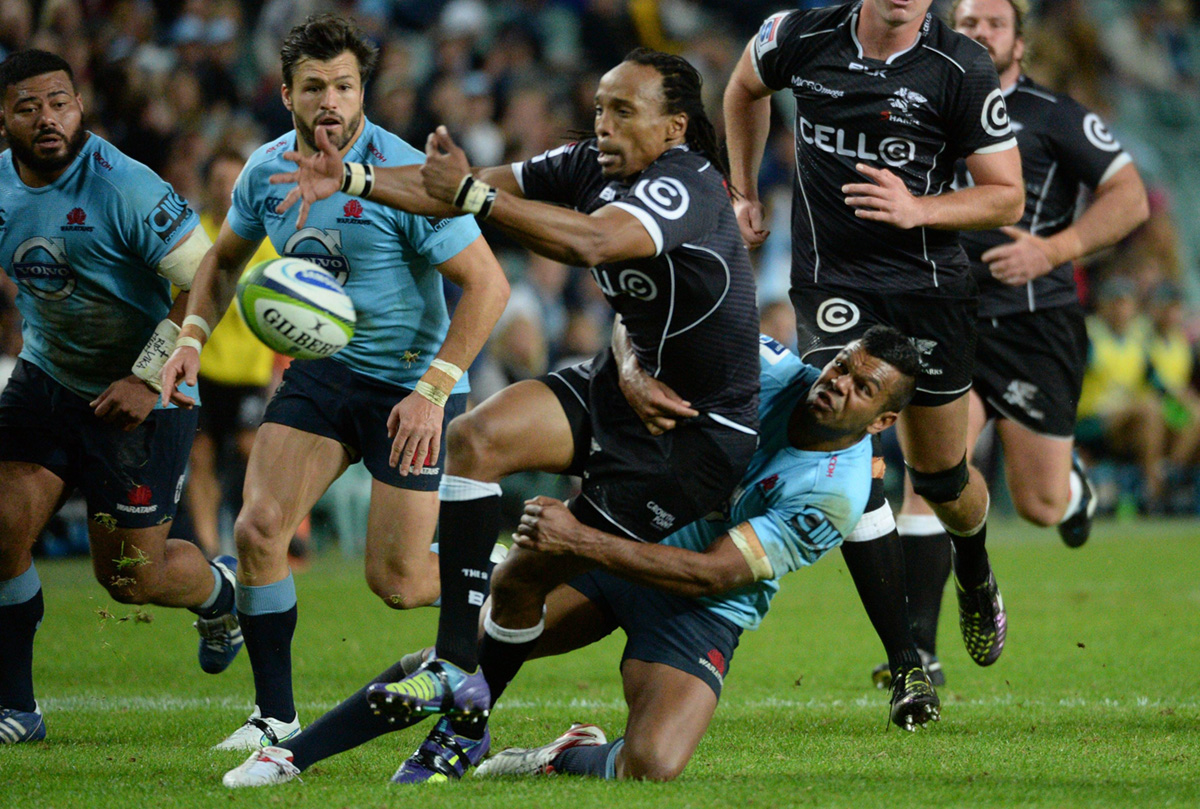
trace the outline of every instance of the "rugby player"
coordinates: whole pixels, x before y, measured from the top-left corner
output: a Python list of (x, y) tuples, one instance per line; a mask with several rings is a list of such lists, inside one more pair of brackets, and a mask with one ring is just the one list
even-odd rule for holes
[[(1096, 504), (1092, 488), (1072, 448), (1076, 411), (1087, 361), (1088, 339), (1074, 281), (1073, 261), (1119, 241), (1149, 216), (1146, 191), (1131, 158), (1096, 115), (1067, 96), (1041, 86), (1022, 74), (1021, 61), (1025, 53), (1024, 24), (1029, 12), (1028, 0), (959, 0), (950, 7), (954, 28), (986, 47), (995, 65), (1017, 138), (1026, 186), (1024, 214), (1018, 226), (963, 233), (960, 238), (979, 286), (978, 333), (967, 443), (972, 448), (989, 417), (1004, 450), (1005, 477), (1016, 510), (1023, 518), (1041, 526), (1056, 525), (1066, 545), (1078, 547), (1087, 541)], [(945, 682), (936, 653), (936, 632), (942, 594), (951, 566), (950, 539), (926, 504), (912, 496), (910, 487), (898, 526), (906, 548), (926, 563), (907, 567), (907, 588), (914, 638), (935, 682)], [(1075, 214), (1081, 185), (1093, 192), (1090, 204), (1077, 220)], [(969, 187), (973, 178), (961, 164), (957, 186)], [(876, 668), (876, 682), (887, 686), (887, 666)]]
[[(726, 190), (726, 174), (714, 131), (702, 105), (699, 72), (679, 57), (639, 48), (601, 78), (595, 98), (595, 138), (563, 146), (523, 162), (471, 172), (464, 155), (441, 127), (428, 138), (423, 169), (363, 169), (327, 152), (280, 181), (301, 181), (284, 203), (309, 202), (340, 187), (368, 190), (368, 198), (430, 215), (466, 210), (484, 217), (533, 251), (568, 264), (587, 267), (624, 324), (639, 367), (675, 391), (686, 414), (665, 431), (655, 422), (648, 427), (623, 394), (614, 352), (607, 348), (591, 362), (513, 384), (451, 424), (439, 527), (442, 596), (435, 660), (379, 695), (399, 711), (455, 713), (455, 744), (477, 751), (487, 746), (481, 729), (466, 717), (487, 714), (492, 699), (515, 674), (543, 631), (542, 610), (549, 591), (593, 565), (586, 559), (538, 554), (518, 546), (496, 573), (482, 643), (477, 638), (479, 613), (489, 584), (487, 564), (500, 524), (500, 479), (513, 472), (534, 469), (582, 476), (582, 492), (570, 509), (585, 526), (620, 533), (629, 541), (656, 542), (709, 512), (728, 497), (749, 464), (758, 438), (757, 315), (751, 269)], [(416, 767), (401, 779), (426, 780), (429, 772)]]
[[(585, 526), (559, 501), (542, 497), (528, 501), (517, 536), (518, 546), (546, 554), (581, 557), (600, 567), (556, 588), (547, 599), (546, 628), (533, 652), (534, 657), (560, 654), (590, 644), (621, 626), (629, 637), (620, 666), (629, 713), (624, 739), (609, 743), (595, 726), (577, 726), (549, 745), (531, 750), (506, 750), (482, 764), (477, 775), (555, 772), (670, 781), (683, 770), (711, 721), (741, 632), (758, 627), (785, 573), (810, 565), (842, 541), (861, 515), (870, 491), (871, 444), (867, 437), (889, 427), (913, 392), (919, 363), (915, 347), (895, 330), (879, 325), (848, 346), (822, 371), (806, 365), (769, 337), (760, 338), (761, 443), (743, 478), (719, 516), (693, 522), (656, 544), (628, 542), (621, 535)], [(418, 715), (394, 725), (368, 711), (365, 687), (283, 746), (262, 750), (223, 777), (227, 787), (254, 786), (285, 782), (317, 761), (417, 720)], [(419, 768), (432, 780), (458, 779), (484, 751), (456, 749), (446, 720), (442, 719), (439, 739), (432, 734), (396, 776), (401, 777)], [(913, 672), (923, 687), (895, 695), (892, 719), (910, 731), (938, 715), (938, 700), (919, 666)], [(378, 681), (396, 676), (390, 669)]]
[(220, 562), (209, 563), (193, 543), (168, 538), (196, 425), (197, 410), (157, 406), (159, 370), (173, 348), (188, 298), (186, 291), (171, 302), (171, 283), (187, 291), (209, 241), (190, 206), (165, 181), (83, 126), (83, 106), (68, 62), (40, 49), (12, 53), (0, 66), (0, 133), (11, 148), (0, 157), (0, 267), (16, 281), (24, 345), (0, 406), (0, 744), (44, 739), (47, 730), (33, 694), (32, 640), (44, 614), (42, 588), (30, 551), (42, 530), (76, 487), (86, 497), (94, 574), (118, 603), (187, 607), (198, 615), (201, 666), (212, 673), (226, 668), (241, 645), (234, 605), (233, 573)]
[[(1023, 196), (1019, 157), (994, 68), (985, 50), (928, 13), (932, 0), (861, 0), (828, 8), (780, 13), (768, 18), (743, 53), (725, 92), (725, 112), (733, 184), (746, 193), (737, 205), (743, 236), (752, 247), (766, 240), (756, 181), (769, 125), (769, 95), (788, 87), (796, 100), (797, 173), (792, 207), (792, 302), (796, 309), (801, 357), (820, 362), (876, 322), (892, 325), (916, 340), (923, 366), (914, 400), (898, 421), (899, 436), (914, 490), (925, 498), (952, 536), (961, 625), (969, 654), (979, 665), (991, 665), (1003, 650), (1007, 619), (985, 548), (987, 485), (967, 457), (966, 432), (976, 325), (976, 289), (956, 231), (1004, 226), (1019, 220)], [(909, 649), (903, 570), (905, 558), (890, 509), (877, 485), (870, 507), (842, 552), (894, 666), (893, 648)], [(976, 184), (950, 192), (955, 159), (963, 158)]]
[[(366, 543), (366, 577), (370, 587), (389, 607), (403, 609), (429, 604), (438, 597), (437, 557), (429, 551), (438, 515), (438, 487), (445, 453), (443, 425), (464, 409), (468, 385), (462, 370), (472, 362), (504, 308), (509, 285), (472, 218), (439, 219), (406, 214), (358, 197), (341, 195), (310, 210), (306, 226), (297, 228), (296, 213), (282, 214), (269, 175), (294, 167), (287, 154), (314, 154), (319, 132), (337, 153), (359, 164), (405, 165), (419, 162), (422, 153), (368, 121), (363, 112), (364, 87), (376, 62), (377, 51), (354, 26), (334, 15), (319, 15), (292, 29), (282, 46), (283, 103), (292, 113), (295, 130), (256, 150), (235, 184), (232, 203), (215, 244), (201, 263), (188, 313), (205, 323), (184, 328), (181, 344), (163, 370), (164, 400), (181, 378), (193, 382), (200, 367), (200, 346), (229, 303), (231, 283), (266, 236), (281, 255), (309, 259), (332, 271), (355, 303), (358, 324), (352, 341), (332, 358), (292, 362), (266, 411), (249, 458), (242, 508), (234, 528), (240, 562), (237, 600), (254, 675), (256, 701), (250, 720), (216, 747), (235, 750), (275, 743), (300, 730), (292, 692), (290, 647), (297, 619), (296, 593), (286, 557), (289, 540), (311, 507), (348, 465), (361, 458), (373, 477)], [(447, 313), (442, 276), (463, 288), (453, 319)]]

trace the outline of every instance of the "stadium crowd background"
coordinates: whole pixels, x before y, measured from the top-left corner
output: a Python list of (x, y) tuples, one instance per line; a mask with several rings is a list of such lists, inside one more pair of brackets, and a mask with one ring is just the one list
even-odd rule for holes
[[(705, 75), (709, 114), (722, 134), (721, 93), (742, 48), (764, 17), (790, 3), (771, 0), (190, 0), (0, 0), (0, 55), (31, 46), (59, 53), (73, 65), (89, 128), (159, 173), (197, 208), (203, 207), (202, 169), (220, 148), (242, 153), (292, 127), (281, 101), (278, 44), (289, 29), (315, 11), (334, 9), (354, 17), (382, 49), (379, 69), (367, 88), (367, 116), (420, 148), (435, 125), (444, 122), (475, 164), (491, 165), (541, 152), (591, 129), (593, 91), (599, 76), (638, 44), (685, 55)], [(1111, 350), (1093, 351), (1081, 404), (1078, 441), (1092, 463), (1103, 512), (1200, 513), (1200, 369), (1195, 361), (1200, 287), (1200, 3), (1195, 0), (1041, 0), (1027, 34), (1026, 73), (1098, 111), (1135, 160), (1148, 186), (1152, 217), (1118, 247), (1077, 267), (1081, 294), (1090, 312), (1089, 333)], [(484, 228), (514, 286), (511, 302), (471, 376), (476, 402), (509, 383), (595, 353), (608, 339), (609, 311), (588, 273), (534, 255)], [(787, 94), (774, 95), (777, 125), (764, 162), (762, 192), (769, 205), (772, 236), (755, 257), (763, 331), (790, 345), (795, 343), (794, 317), (787, 295), (790, 254), (788, 228), (793, 155)], [(333, 535), (352, 553), (364, 532), (368, 478), (352, 469), (319, 506)], [(19, 317), (12, 305), (15, 286), (0, 279), (0, 388), (21, 345)], [(42, 544), (52, 551), (86, 543), (82, 508), (76, 526), (68, 507)], [(529, 492), (562, 494), (552, 477), (516, 480), (507, 490), (514, 506)], [(236, 509), (237, 480), (227, 481), (225, 526)], [(1121, 413), (1136, 429), (1108, 430)], [(832, 5), (832, 0), (808, 0), (799, 6)], [(998, 503), (1004, 486), (993, 485)]]

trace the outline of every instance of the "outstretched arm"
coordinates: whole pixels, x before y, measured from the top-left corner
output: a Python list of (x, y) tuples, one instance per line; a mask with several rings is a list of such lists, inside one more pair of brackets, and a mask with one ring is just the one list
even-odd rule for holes
[[(667, 545), (636, 542), (591, 528), (580, 523), (561, 501), (546, 497), (538, 497), (525, 502), (525, 511), (514, 539), (521, 547), (556, 555), (572, 555), (586, 559), (621, 577), (639, 584), (686, 597), (696, 597), (716, 595), (749, 584), (764, 576), (757, 576), (730, 534), (723, 535), (702, 552)], [(758, 539), (749, 523), (743, 523), (735, 529), (748, 543), (757, 544)]]

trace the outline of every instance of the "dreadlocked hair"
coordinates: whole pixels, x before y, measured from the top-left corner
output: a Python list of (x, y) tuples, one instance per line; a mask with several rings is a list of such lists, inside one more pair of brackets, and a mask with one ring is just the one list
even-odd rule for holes
[(681, 57), (643, 47), (639, 47), (627, 54), (623, 61), (653, 67), (661, 76), (665, 111), (669, 114), (685, 113), (689, 118), (685, 137), (687, 145), (693, 150), (703, 154), (721, 173), (729, 186), (729, 168), (726, 156), (720, 147), (714, 127), (705, 110), (702, 98), (703, 77), (688, 61)]

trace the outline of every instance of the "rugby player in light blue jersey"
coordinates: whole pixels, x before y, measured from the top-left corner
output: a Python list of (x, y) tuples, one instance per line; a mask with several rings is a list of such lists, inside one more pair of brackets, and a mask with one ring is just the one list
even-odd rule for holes
[(87, 500), (89, 534), (96, 577), (118, 603), (187, 607), (199, 615), (201, 666), (211, 673), (225, 669), (241, 644), (234, 608), (233, 574), (219, 562), (210, 564), (193, 544), (168, 538), (196, 425), (197, 411), (158, 407), (158, 372), (174, 347), (188, 294), (171, 299), (171, 282), (187, 290), (209, 242), (189, 205), (156, 174), (83, 127), (83, 105), (67, 61), (49, 52), (30, 50), (14, 53), (0, 65), (1, 133), (11, 149), (0, 156), (0, 268), (16, 281), (24, 344), (11, 379), (0, 398), (0, 744), (44, 739), (46, 727), (33, 696), (32, 640), (44, 613), (42, 590), (31, 552), (34, 542), (73, 489), (79, 488)]
[[(669, 780), (681, 772), (708, 727), (741, 632), (758, 627), (785, 573), (811, 565), (849, 536), (863, 512), (871, 488), (871, 436), (889, 427), (913, 393), (920, 362), (914, 345), (893, 328), (878, 326), (844, 349), (822, 371), (805, 364), (772, 339), (761, 337), (760, 446), (721, 514), (685, 526), (658, 544), (636, 542), (583, 525), (564, 504), (543, 496), (527, 502), (516, 542), (529, 550), (581, 557), (601, 567), (553, 590), (547, 600), (546, 627), (532, 656), (559, 655), (601, 639), (619, 626), (629, 636), (621, 667), (630, 712), (624, 739), (609, 744), (595, 725), (575, 726), (552, 744), (531, 750), (507, 750), (484, 762), (477, 774), (528, 774), (552, 772)], [(223, 778), (227, 787), (255, 786), (286, 782), (315, 762), (420, 719), (390, 720), (370, 714), (364, 688), (288, 743), (259, 751)], [(432, 781), (460, 777), (471, 764), (443, 716), (439, 728), (401, 768), (408, 782), (418, 768)], [(892, 720), (909, 730), (938, 717), (938, 700), (921, 667), (915, 666), (891, 705)], [(384, 683), (419, 665), (421, 655), (411, 655), (375, 679)], [(638, 411), (656, 419), (650, 399), (638, 399)]]
[[(254, 674), (256, 702), (249, 721), (217, 746), (223, 749), (248, 749), (279, 742), (300, 729), (292, 693), (290, 648), (298, 614), (295, 589), (285, 553), (290, 539), (313, 505), (349, 464), (362, 459), (373, 477), (366, 543), (366, 576), (370, 587), (389, 607), (402, 609), (430, 604), (439, 596), (437, 556), (429, 551), (437, 521), (445, 423), (464, 410), (468, 384), (464, 373), (486, 340), (508, 300), (506, 277), (471, 217), (433, 218), (401, 212), (361, 197), (339, 194), (310, 208), (305, 226), (297, 228), (297, 212), (277, 213), (283, 194), (268, 182), (270, 175), (295, 169), (284, 153), (314, 154), (320, 130), (348, 161), (379, 166), (420, 165), (425, 155), (367, 120), (363, 113), (364, 88), (377, 59), (377, 51), (350, 23), (333, 15), (319, 15), (292, 29), (282, 46), (283, 102), (292, 113), (295, 130), (261, 147), (251, 156), (234, 188), (232, 205), (214, 246), (202, 262), (187, 312), (212, 325), (229, 306), (231, 283), (265, 236), (281, 255), (307, 259), (331, 270), (352, 298), (358, 315), (353, 340), (332, 358), (292, 362), (267, 409), (249, 458), (242, 509), (234, 528), (239, 557), (238, 609)], [(162, 372), (164, 397), (189, 398), (172, 392), (178, 380), (195, 381), (207, 328), (186, 326), (180, 346)], [(443, 293), (443, 276), (462, 288), (462, 296), (451, 319)]]

